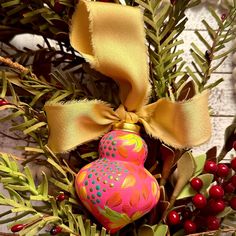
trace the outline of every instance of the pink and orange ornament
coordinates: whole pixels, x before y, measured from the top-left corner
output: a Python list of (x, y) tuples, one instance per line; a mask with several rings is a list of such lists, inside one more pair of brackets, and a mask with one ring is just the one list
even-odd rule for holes
[(83, 203), (102, 225), (112, 233), (117, 231), (126, 225), (139, 218), (151, 210), (157, 204), (160, 195), (159, 186), (156, 180), (144, 167), (144, 163), (147, 156), (147, 146), (144, 140), (139, 136), (138, 132), (139, 126), (132, 124), (123, 123), (112, 131), (103, 136), (99, 145), (99, 159), (83, 167), (77, 175), (76, 180), (76, 189), (79, 196)]

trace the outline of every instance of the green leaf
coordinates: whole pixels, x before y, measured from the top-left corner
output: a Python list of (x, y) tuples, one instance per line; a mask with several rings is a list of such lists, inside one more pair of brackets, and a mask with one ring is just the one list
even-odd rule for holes
[(79, 226), (80, 234), (82, 236), (86, 236), (85, 228), (83, 222), (82, 217), (80, 214), (77, 218), (78, 226)]
[(211, 89), (215, 87), (219, 84), (225, 80), (222, 78), (219, 79), (213, 83), (208, 84), (205, 88), (206, 89)]
[(186, 235), (184, 229), (180, 229), (180, 230), (173, 234), (173, 236), (185, 236)]
[(53, 100), (49, 99), (53, 102), (55, 102), (55, 103), (60, 101), (73, 94), (73, 92), (69, 91), (64, 91), (64, 93), (58, 96), (54, 99)]
[(19, 224), (29, 224), (29, 223), (37, 221), (41, 219), (43, 215), (41, 213), (37, 213), (32, 216), (29, 216), (26, 218), (15, 221), (12, 223), (8, 224), (8, 228), (10, 228), (14, 225)]
[(37, 191), (38, 189), (39, 194), (43, 195), (42, 196), (47, 198), (48, 196), (48, 180), (46, 174), (43, 172), (41, 173), (43, 178), (42, 177), (42, 181), (40, 185), (39, 184)]
[(63, 191), (70, 192), (70, 186), (67, 185), (69, 184), (63, 184), (63, 183), (59, 181), (54, 178), (51, 177), (49, 180), (49, 182), (53, 183), (53, 184)]
[(100, 208), (99, 209), (100, 213), (106, 217), (110, 219), (110, 221), (115, 222), (122, 219), (125, 222), (130, 223), (131, 221), (131, 220), (126, 214), (117, 212), (113, 210), (106, 206), (105, 205), (104, 210)]
[(79, 226), (77, 221), (74, 215), (75, 214), (72, 214), (71, 210), (67, 204), (65, 207), (66, 213), (68, 217), (70, 231), (71, 230), (74, 232), (78, 232)]
[(87, 152), (89, 153), (85, 153), (80, 155), (82, 159), (83, 157), (83, 159), (90, 158), (94, 159), (98, 158), (98, 152)]
[(5, 8), (10, 7), (16, 5), (20, 3), (20, 0), (10, 0), (12, 1), (8, 1), (6, 2), (1, 4), (2, 7)]
[(33, 177), (30, 170), (28, 166), (25, 166), (24, 169), (25, 174), (27, 178), (27, 180), (29, 184), (30, 188), (34, 189), (34, 191), (37, 191), (36, 188)]
[(53, 160), (49, 158), (47, 160), (48, 164), (49, 163), (60, 172), (63, 176), (67, 178), (67, 176), (66, 172), (62, 169), (60, 165), (58, 164)]
[(85, 222), (85, 226), (86, 236), (89, 235), (90, 235), (91, 229), (91, 223), (89, 219), (86, 219)]
[(215, 10), (216, 9), (212, 9), (214, 8), (212, 7), (207, 8), (209, 9), (209, 11), (211, 14), (215, 19), (217, 23), (220, 28), (223, 28), (223, 24), (222, 20), (218, 15)]
[(34, 132), (35, 131), (39, 128), (43, 126), (46, 126), (48, 124), (45, 122), (40, 122), (38, 123), (37, 123), (34, 125), (28, 128), (23, 131), (24, 134), (29, 134), (30, 132)]
[(5, 165), (9, 167), (11, 166), (11, 163), (9, 159), (9, 154), (4, 153), (0, 153), (0, 157), (3, 161), (4, 160)]
[(163, 224), (154, 225), (152, 226), (145, 224), (141, 226), (138, 230), (138, 236), (166, 236), (166, 235), (168, 231), (168, 226)]
[(223, 53), (215, 56), (214, 55), (213, 60), (217, 60), (223, 58), (233, 52), (235, 52), (236, 48), (232, 48)]
[(217, 214), (218, 219), (219, 218), (223, 218), (232, 213), (233, 211), (234, 210), (230, 207), (229, 206), (225, 207), (224, 211), (221, 212)]
[(12, 126), (10, 129), (10, 131), (18, 130), (22, 130), (26, 128), (27, 127), (31, 126), (37, 122), (37, 120), (38, 119), (34, 118), (30, 120), (27, 120), (24, 122), (18, 125)]
[(91, 227), (91, 236), (96, 236), (96, 225), (94, 223)]
[(205, 163), (206, 159), (206, 154), (201, 154), (203, 155), (195, 156), (194, 159), (196, 167), (193, 177), (197, 176), (202, 173)]
[(191, 78), (192, 78), (197, 85), (199, 88), (201, 84), (197, 77), (188, 65), (186, 68), (186, 70)]
[(36, 213), (36, 209), (35, 211), (34, 209), (30, 207), (23, 206), (21, 207), (17, 207), (12, 209), (12, 212), (16, 212), (14, 213), (21, 212), (27, 212)]
[[(180, 158), (177, 163), (177, 170), (178, 174), (177, 181), (174, 188), (171, 198), (171, 205), (173, 201), (178, 197), (185, 187), (189, 180), (193, 175), (195, 171), (195, 164), (194, 159), (191, 153), (192, 152), (185, 152)], [(180, 173), (185, 173), (184, 175)]]
[(56, 216), (58, 216), (58, 210), (55, 198), (51, 196), (50, 195), (49, 200), (51, 204), (51, 207), (53, 211), (53, 215)]
[(198, 31), (196, 29), (195, 33), (203, 44), (204, 44), (209, 51), (211, 48), (210, 44), (208, 43), (204, 36), (202, 36), (202, 34)]
[(6, 121), (11, 120), (20, 116), (24, 114), (24, 112), (20, 110), (17, 111), (7, 116), (0, 118), (0, 122), (2, 122)]
[[(198, 178), (200, 178), (203, 182), (203, 186), (200, 192), (203, 194), (205, 194), (207, 189), (210, 185), (212, 182), (214, 178), (214, 175), (210, 174), (201, 174), (203, 175), (199, 175)], [(193, 196), (197, 193), (196, 192), (191, 186), (189, 182), (188, 184), (186, 184), (180, 193), (177, 198), (178, 200), (181, 199)]]
[(39, 195), (31, 195), (30, 198), (30, 200), (35, 201), (48, 201), (49, 198), (47, 196)]
[(2, 90), (0, 96), (0, 98), (4, 98), (6, 96), (7, 88), (8, 83), (6, 78), (5, 71), (2, 71)]
[[(12, 216), (8, 218), (3, 218), (5, 219), (0, 220), (0, 224), (5, 224), (19, 219), (24, 217), (29, 214), (31, 213), (27, 212), (23, 212), (23, 213), (15, 215), (16, 216)], [(12, 214), (12, 211), (11, 212)]]
[(154, 236), (166, 236), (166, 235), (168, 231), (168, 226), (163, 224), (160, 224), (156, 225), (156, 226), (154, 230)]
[(216, 32), (215, 31), (206, 21), (207, 20), (202, 20), (202, 22), (206, 28), (208, 32), (208, 33), (210, 36), (212, 40), (214, 40), (216, 36)]
[(17, 185), (9, 184), (8, 187), (9, 187), (16, 191), (25, 192), (30, 192), (36, 195), (37, 195), (37, 191), (32, 188), (28, 185)]
[[(103, 227), (102, 226), (101, 235), (99, 236), (106, 236), (106, 229)], [(82, 235), (81, 234), (81, 236), (82, 236)], [(85, 236), (86, 236), (86, 235), (85, 234)]]
[[(144, 236), (142, 235), (149, 236), (154, 236), (154, 231), (152, 227), (153, 226), (147, 225), (146, 224), (141, 226), (140, 227), (138, 230), (138, 236)], [(161, 234), (160, 236), (162, 236)]]
[(10, 195), (12, 200), (13, 200), (20, 204), (24, 205), (24, 202), (22, 198), (16, 191), (9, 187), (9, 185), (3, 187), (7, 190), (8, 190), (9, 194)]
[(150, 11), (151, 13), (152, 11), (150, 7), (147, 3), (144, 2), (146, 1), (140, 0), (135, 0), (135, 2), (139, 4), (141, 6), (145, 8), (145, 9)]

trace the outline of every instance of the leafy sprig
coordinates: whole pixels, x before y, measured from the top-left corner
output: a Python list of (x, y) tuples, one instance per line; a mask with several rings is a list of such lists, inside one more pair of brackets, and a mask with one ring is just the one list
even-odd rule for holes
[[(63, 233), (67, 233), (67, 235), (78, 235), (79, 232), (81, 236), (95, 235), (95, 233), (101, 233), (100, 235), (106, 235), (106, 229), (96, 230), (96, 225), (91, 225), (90, 221), (83, 222), (82, 215), (82, 206), (75, 195), (74, 184), (74, 179), (75, 173), (71, 170), (69, 171), (60, 166), (59, 160), (51, 155), (49, 150), (45, 150), (46, 154), (48, 157), (47, 161), (50, 166), (55, 172), (56, 176), (49, 177), (44, 173), (42, 171), (42, 179), (40, 183), (36, 184), (32, 174), (28, 166), (24, 167), (23, 172), (18, 166), (18, 165), (12, 156), (4, 153), (0, 153), (0, 166), (1, 182), (7, 191), (9, 196), (0, 193), (0, 205), (5, 205), (11, 207), (11, 209), (1, 213), (1, 217), (0, 224), (7, 223), (9, 227), (19, 224), (23, 224), (24, 226), (19, 235), (33, 236), (39, 233), (42, 228), (57, 225), (62, 228)], [(54, 187), (58, 193), (61, 192), (67, 194), (68, 198), (62, 202), (59, 202), (56, 197), (50, 194), (50, 182), (53, 183)]]
[(199, 39), (205, 47), (205, 52), (203, 52), (194, 42), (190, 44), (192, 45), (191, 51), (192, 59), (193, 57), (192, 65), (196, 73), (188, 66), (186, 68), (187, 72), (192, 78), (195, 82), (199, 91), (203, 91), (205, 89), (210, 89), (216, 86), (224, 80), (221, 78), (216, 81), (212, 83), (209, 83), (210, 78), (212, 73), (216, 71), (224, 62), (227, 59), (228, 55), (236, 50), (236, 47), (232, 47), (226, 51), (225, 49), (226, 45), (234, 39), (235, 39), (236, 31), (233, 26), (236, 18), (236, 2), (234, 2), (234, 6), (229, 10), (227, 14), (222, 14), (220, 17), (213, 8), (209, 6), (209, 11), (214, 19), (218, 26), (216, 29), (209, 25), (207, 21), (203, 20), (202, 22), (211, 40), (207, 40), (204, 36), (200, 31), (196, 30), (195, 33)]

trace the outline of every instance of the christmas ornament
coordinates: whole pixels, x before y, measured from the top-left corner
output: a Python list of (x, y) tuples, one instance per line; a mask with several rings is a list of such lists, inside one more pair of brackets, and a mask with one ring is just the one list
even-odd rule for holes
[[(142, 167), (146, 156), (147, 148), (145, 143), (138, 134), (129, 129), (139, 123), (143, 126), (146, 132), (155, 138), (159, 138), (169, 145), (179, 148), (195, 146), (205, 142), (210, 136), (210, 123), (208, 107), (208, 91), (206, 90), (194, 96), (188, 101), (174, 102), (166, 98), (162, 98), (155, 102), (147, 105), (150, 89), (148, 70), (148, 64), (146, 60), (146, 51), (144, 27), (140, 10), (135, 8), (108, 3), (85, 1), (81, 0), (72, 18), (72, 22), (70, 40), (73, 47), (80, 52), (93, 68), (116, 81), (119, 86), (120, 92), (119, 97), (122, 104), (115, 110), (107, 103), (97, 100), (70, 101), (69, 103), (46, 103), (45, 108), (50, 132), (48, 146), (53, 152), (65, 152), (74, 148), (78, 145), (105, 135), (101, 140), (99, 149), (100, 158), (81, 169), (76, 178), (76, 187), (78, 195), (83, 203), (90, 211), (109, 231), (114, 232), (145, 214), (157, 203), (159, 196), (159, 188), (155, 179)], [(128, 124), (128, 130), (122, 130), (125, 127), (119, 127), (120, 124)], [(121, 130), (108, 131), (118, 126)], [(191, 130), (187, 136), (185, 130)], [(194, 112), (197, 106), (198, 112)]]
[(133, 124), (122, 123), (116, 126), (114, 130), (104, 135), (99, 144), (99, 159), (87, 165), (77, 174), (76, 181), (76, 189), (79, 196), (83, 203), (90, 211), (105, 227), (109, 231), (113, 233), (128, 224), (150, 211), (157, 203), (160, 195), (159, 186), (156, 180), (143, 166), (147, 155), (147, 146), (144, 140), (138, 135), (138, 126)]

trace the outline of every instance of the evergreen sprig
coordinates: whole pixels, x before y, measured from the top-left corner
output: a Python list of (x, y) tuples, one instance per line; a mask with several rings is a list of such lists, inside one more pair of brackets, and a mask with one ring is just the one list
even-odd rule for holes
[(45, 36), (50, 39), (53, 39), (67, 43), (67, 46), (70, 47), (68, 34), (69, 30), (69, 25), (70, 19), (74, 9), (75, 4), (75, 0), (65, 0), (61, 1), (57, 0), (48, 1), (50, 0), (30, 1), (8, 0), (1, 0), (0, 15), (1, 15), (0, 22), (1, 35), (0, 37), (1, 41), (8, 41), (16, 35), (23, 33), (27, 33)]
[(227, 14), (222, 14), (220, 17), (217, 13), (216, 10), (209, 6), (209, 11), (214, 19), (218, 26), (215, 30), (213, 26), (209, 25), (207, 21), (203, 20), (202, 22), (210, 38), (208, 41), (200, 31), (196, 30), (195, 33), (199, 39), (205, 47), (205, 52), (202, 51), (195, 43), (191, 43), (191, 54), (193, 59), (192, 64), (194, 70), (188, 66), (186, 68), (187, 72), (192, 78), (196, 84), (199, 91), (203, 91), (205, 89), (210, 89), (216, 86), (224, 80), (221, 78), (216, 81), (212, 83), (209, 83), (210, 78), (212, 73), (216, 71), (223, 63), (227, 59), (228, 55), (236, 50), (235, 46), (227, 50), (225, 50), (226, 45), (234, 39), (236, 35), (236, 28), (232, 27), (235, 23), (236, 17), (236, 1), (234, 1), (234, 6), (230, 8)]
[[(50, 166), (49, 168), (56, 170), (56, 176), (49, 177), (44, 173), (42, 173), (42, 179), (40, 183), (36, 184), (32, 174), (28, 166), (24, 167), (23, 171), (19, 169), (18, 165), (11, 155), (0, 153), (0, 171), (1, 177), (0, 181), (8, 192), (8, 196), (0, 193), (0, 205), (5, 205), (11, 207), (11, 209), (1, 213), (1, 217), (0, 224), (7, 223), (10, 229), (13, 225), (23, 224), (23, 229), (18, 233), (21, 235), (33, 236), (38, 235), (42, 228), (48, 227), (52, 228), (55, 224), (62, 228), (63, 235), (69, 235), (94, 236), (97, 234), (107, 236), (106, 231), (103, 227), (101, 230), (97, 229), (95, 224), (91, 225), (90, 220), (83, 221), (82, 216), (81, 205), (78, 201), (75, 195), (74, 184), (74, 178), (75, 174), (72, 170), (68, 171), (64, 170), (60, 165), (57, 158), (52, 158), (51, 154), (45, 149), (46, 154), (48, 157), (47, 161)], [(60, 193), (64, 193), (69, 197), (61, 202), (54, 196), (50, 194), (50, 182), (53, 183), (55, 190), (53, 191)]]
[(177, 47), (185, 42), (178, 37), (183, 31), (185, 27), (185, 23), (187, 22), (187, 18), (185, 14), (185, 10), (200, 3), (200, 1), (191, 1), (189, 0), (179, 1), (175, 3), (167, 2), (152, 0), (135, 0), (144, 10), (144, 21), (146, 25), (146, 32), (148, 44), (150, 62), (150, 74), (153, 91), (153, 97), (155, 100), (161, 97), (172, 96), (170, 93), (170, 88), (173, 87), (177, 90), (185, 80), (180, 79), (178, 83), (175, 81), (180, 77), (186, 78), (185, 73), (182, 69), (185, 64), (181, 56), (185, 51)]

